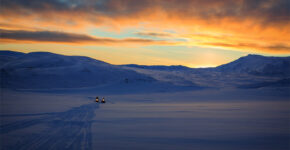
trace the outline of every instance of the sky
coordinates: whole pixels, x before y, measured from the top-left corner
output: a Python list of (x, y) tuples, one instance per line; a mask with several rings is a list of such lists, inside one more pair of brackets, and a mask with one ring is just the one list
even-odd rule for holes
[(257, 54), (269, 56), (290, 56), (290, 0), (284, 0), (0, 0), (0, 50), (10, 50), (24, 52), (44, 51), (67, 55), (80, 55), (87, 56), (113, 64), (171, 65), (182, 65), (190, 67), (212, 67), (227, 63), (247, 54)]

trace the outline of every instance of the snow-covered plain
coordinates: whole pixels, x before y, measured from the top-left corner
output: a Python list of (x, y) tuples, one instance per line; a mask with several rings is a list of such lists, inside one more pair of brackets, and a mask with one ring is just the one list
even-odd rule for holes
[[(282, 150), (289, 149), (290, 130), (289, 126), (290, 114), (289, 57), (278, 58), (266, 57), (251, 55), (231, 63), (216, 68), (198, 69), (187, 68), (182, 66), (149, 66), (127, 65), (118, 66), (84, 57), (73, 57), (58, 55), (50, 53), (31, 53), (27, 54), (4, 51), (0, 53), (1, 84), (0, 149), (8, 150), (59, 149), (119, 149), (124, 150), (149, 149), (158, 150), (162, 149), (233, 150)], [(95, 103), (95, 96), (106, 97), (107, 103)]]

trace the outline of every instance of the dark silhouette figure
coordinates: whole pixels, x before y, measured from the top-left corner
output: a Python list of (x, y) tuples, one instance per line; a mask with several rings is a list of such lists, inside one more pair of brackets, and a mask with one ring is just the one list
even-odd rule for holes
[(106, 103), (105, 99), (103, 97), (101, 103)]

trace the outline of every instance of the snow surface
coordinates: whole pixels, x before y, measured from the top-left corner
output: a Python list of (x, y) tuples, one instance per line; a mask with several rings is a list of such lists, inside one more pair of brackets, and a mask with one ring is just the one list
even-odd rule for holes
[[(37, 150), (56, 149), (63, 150), (67, 149), (102, 150), (112, 149), (129, 150), (156, 150), (185, 149), (210, 150), (245, 150), (282, 150), (289, 149), (290, 95), (289, 57), (269, 57), (250, 55), (216, 68), (195, 69), (182, 66), (150, 66), (128, 65), (113, 65), (86, 57), (74, 56), (66, 56), (49, 53), (39, 52), (26, 54), (7, 51), (0, 52), (1, 85), (0, 92), (0, 150)], [(95, 103), (95, 96), (105, 97), (108, 102), (104, 104)]]
[[(210, 150), (214, 149), (229, 150), (233, 149), (242, 150), (282, 150), (289, 149), (289, 94), (278, 90), (274, 91), (263, 89), (248, 89), (246, 90), (231, 90), (227, 91), (213, 90), (205, 90), (169, 93), (131, 94), (112, 95), (108, 94), (74, 92), (63, 94), (15, 91), (8, 90), (2, 91), (1, 104), (0, 149), (7, 150), (21, 149), (26, 150), (61, 149), (85, 149), (89, 150), (98, 149), (142, 150), (151, 149), (155, 150), (182, 149), (201, 149)], [(107, 99), (107, 103), (103, 104), (94, 102), (96, 95)]]

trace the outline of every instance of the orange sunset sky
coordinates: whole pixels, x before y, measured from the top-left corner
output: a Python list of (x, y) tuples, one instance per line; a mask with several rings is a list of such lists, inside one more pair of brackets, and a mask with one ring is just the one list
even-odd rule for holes
[(224, 64), (251, 53), (272, 56), (290, 56), (290, 0), (284, 0), (1, 0), (0, 5), (0, 50), (10, 50), (23, 52), (44, 51), (68, 55), (82, 55), (105, 61), (114, 64), (172, 65), (183, 65), (191, 67), (206, 67)]

